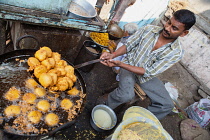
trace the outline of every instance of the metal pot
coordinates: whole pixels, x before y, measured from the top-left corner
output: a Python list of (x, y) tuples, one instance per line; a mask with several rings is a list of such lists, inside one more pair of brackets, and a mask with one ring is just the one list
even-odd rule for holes
[(68, 17), (87, 19), (90, 19), (96, 17), (97, 13), (95, 9), (90, 3), (85, 0), (72, 0), (71, 4), (70, 5), (69, 10), (67, 14)]
[[(3, 111), (6, 106), (11, 104), (11, 102), (3, 98), (3, 94), (9, 90), (7, 89), (13, 86), (18, 85), (21, 80), (17, 75), (19, 75), (23, 76), (23, 78), (27, 76), (27, 74), (31, 75), (25, 71), (27, 70), (28, 65), (25, 63), (18, 60), (26, 60), (30, 57), (34, 56), (34, 53), (38, 50), (32, 49), (23, 49), (21, 50), (17, 50), (0, 55), (0, 65), (1, 63), (0, 72), (0, 102), (0, 115), (4, 116), (3, 115)], [(21, 134), (16, 131), (8, 131), (11, 129), (5, 129), (6, 122), (7, 123), (13, 123), (13, 120), (4, 119), (2, 123), (1, 122), (0, 127), (4, 132), (16, 135), (25, 136), (47, 136), (45, 135), (51, 136), (61, 129), (68, 127), (73, 124), (78, 116), (82, 111), (84, 108), (86, 100), (86, 96), (83, 100), (82, 105), (80, 109), (76, 110), (77, 114), (73, 120), (69, 121), (64, 117), (61, 119), (60, 117), (60, 122), (63, 123), (57, 126), (49, 128), (47, 128), (48, 132), (40, 134), (40, 133)], [(83, 78), (79, 72), (80, 71), (75, 70), (75, 75), (77, 76), (77, 80), (75, 84), (76, 87), (85, 94), (86, 92), (86, 86), (84, 82)], [(10, 68), (4, 64), (9, 64), (12, 66), (17, 66), (21, 65), (19, 71), (15, 71), (14, 73), (10, 74), (7, 69), (4, 70), (5, 67)], [(62, 115), (63, 113), (61, 109), (57, 108), (56, 109), (56, 114), (58, 115)], [(6, 80), (7, 77), (11, 77), (14, 76), (14, 79)], [(64, 94), (64, 95), (64, 98), (68, 95)], [(66, 61), (71, 65), (68, 61), (64, 59)], [(74, 100), (74, 97), (71, 99)], [(24, 74), (22, 74), (22, 70)], [(22, 85), (18, 86), (21, 87), (21, 86)]]
[(116, 24), (111, 24), (108, 26), (108, 30), (109, 38), (112, 40), (116, 40), (122, 38), (124, 34), (123, 30)]
[[(103, 132), (106, 130), (110, 130), (114, 128), (117, 122), (117, 118), (115, 112), (108, 106), (101, 104), (96, 106), (92, 109), (91, 116), (91, 117), (90, 121), (91, 125), (96, 131)], [(106, 112), (110, 115), (111, 121), (111, 126), (109, 127), (105, 127), (101, 126), (98, 124), (97, 123), (94, 117), (94, 114), (96, 110), (102, 110)], [(105, 119), (104, 121), (106, 121)]]
[[(80, 51), (76, 58), (74, 63), (75, 65), (83, 63), (89, 61), (94, 60), (99, 58), (102, 52), (102, 48), (98, 45), (92, 41), (90, 40), (86, 40), (83, 42), (83, 46)], [(89, 65), (78, 69), (84, 72), (88, 72), (91, 71), (94, 66), (94, 64), (90, 64), (92, 65)], [(88, 48), (90, 48), (96, 52), (94, 52), (89, 50)]]

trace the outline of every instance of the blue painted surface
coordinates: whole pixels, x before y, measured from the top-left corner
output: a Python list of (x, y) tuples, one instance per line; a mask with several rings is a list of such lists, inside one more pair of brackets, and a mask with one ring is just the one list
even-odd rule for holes
[(45, 17), (41, 17), (30, 15), (21, 14), (15, 13), (9, 13), (6, 11), (0, 11), (0, 19), (2, 18), (8, 20), (21, 21), (23, 22), (35, 24), (49, 26), (57, 26), (67, 28), (73, 28), (77, 29), (93, 31), (100, 32), (106, 32), (106, 29), (104, 29), (100, 26), (92, 24), (92, 25), (88, 22), (90, 21), (75, 19), (69, 19), (65, 20), (61, 19), (58, 21), (56, 19), (56, 21), (50, 18)]
[(118, 24), (122, 29), (125, 24), (131, 22), (137, 23), (138, 27), (141, 27), (147, 24), (149, 24), (155, 20), (155, 19), (159, 18), (160, 14), (166, 10), (169, 0), (136, 0), (136, 2), (131, 6), (127, 8), (123, 16)]
[[(15, 6), (22, 10), (21, 12), (11, 11), (6, 8), (6, 10), (0, 9), (0, 19), (19, 21), (27, 23), (35, 24), (39, 25), (59, 27), (69, 28), (73, 28), (83, 30), (93, 31), (100, 32), (106, 32), (106, 28), (104, 30), (105, 24), (98, 21), (93, 23), (91, 21), (79, 19), (71, 18), (66, 17), (67, 14), (65, 12), (61, 14), (60, 11), (55, 11), (60, 8), (60, 7), (67, 12), (68, 12), (68, 8), (71, 1), (72, 0), (0, 0), (0, 6), (5, 7), (9, 7)], [(38, 15), (32, 14), (26, 12), (22, 12), (25, 10), (23, 9), (30, 9), (36, 11), (42, 11), (46, 14), (42, 15), (42, 14)], [(49, 13), (56, 13), (58, 17), (56, 18), (51, 14)], [(48, 12), (49, 14), (46, 18), (45, 16)], [(63, 15), (64, 16), (59, 16), (59, 15)], [(93, 24), (96, 23), (98, 24)]]
[(0, 0), (0, 3), (15, 6), (26, 8), (37, 10), (45, 11), (49, 12), (54, 13), (65, 15), (67, 14), (69, 6), (71, 2), (71, 0)]

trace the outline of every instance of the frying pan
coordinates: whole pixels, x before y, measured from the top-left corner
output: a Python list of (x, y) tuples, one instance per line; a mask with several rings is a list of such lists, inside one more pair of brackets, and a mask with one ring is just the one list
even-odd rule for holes
[[(8, 89), (10, 87), (13, 85), (17, 85), (19, 84), (18, 81), (20, 80), (17, 75), (23, 70), (23, 71), (27, 69), (27, 63), (22, 63), (19, 61), (17, 61), (17, 59), (22, 60), (26, 60), (30, 57), (34, 56), (34, 53), (38, 50), (34, 49), (23, 49), (21, 50), (17, 50), (0, 55), (0, 84), (0, 115), (3, 115), (3, 110), (5, 107), (6, 106), (11, 104), (3, 98), (3, 95)], [(0, 123), (0, 128), (3, 129), (4, 132), (16, 135), (27, 136), (47, 136), (45, 135), (51, 136), (61, 129), (68, 127), (73, 124), (78, 116), (82, 111), (84, 108), (86, 100), (86, 96), (83, 100), (83, 102), (80, 110), (78, 110), (77, 114), (73, 120), (74, 121), (70, 121), (63, 119), (64, 120), (61, 119), (62, 124), (58, 126), (49, 128), (48, 132), (47, 132), (43, 134), (36, 133), (26, 134), (21, 134), (14, 131), (10, 131), (4, 128), (5, 124), (7, 123), (11, 123), (11, 120), (6, 120), (5, 118), (1, 124)], [(85, 94), (86, 92), (86, 86), (84, 82), (83, 78), (79, 72), (75, 68), (75, 75), (77, 76), (77, 80), (75, 84), (75, 86)], [(9, 80), (4, 80), (8, 77), (12, 77), (11, 76), (8, 72), (8, 69), (6, 69), (7, 65), (4, 64), (10, 64), (13, 66), (21, 65), (21, 68), (23, 65), (23, 69), (18, 69), (15, 74), (12, 75), (17, 79)], [(64, 60), (71, 65), (68, 61), (63, 58), (62, 59)], [(62, 110), (58, 115), (59, 115), (63, 113)], [(23, 75), (26, 76), (27, 76), (27, 74)], [(58, 113), (59, 113), (59, 109), (58, 108)], [(3, 68), (2, 66), (3, 64)], [(5, 68), (5, 72), (4, 70)]]

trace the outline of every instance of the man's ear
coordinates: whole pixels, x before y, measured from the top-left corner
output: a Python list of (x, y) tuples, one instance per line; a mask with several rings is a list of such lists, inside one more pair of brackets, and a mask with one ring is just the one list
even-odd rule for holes
[(182, 37), (183, 37), (189, 33), (189, 30), (187, 30), (183, 31), (183, 33), (179, 36)]

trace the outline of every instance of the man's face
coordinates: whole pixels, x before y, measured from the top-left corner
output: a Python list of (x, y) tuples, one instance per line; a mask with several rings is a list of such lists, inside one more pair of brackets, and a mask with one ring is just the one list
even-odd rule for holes
[(167, 38), (168, 39), (175, 39), (179, 37), (179, 36), (183, 37), (184, 36), (188, 33), (188, 30), (185, 30), (185, 25), (183, 23), (176, 21), (174, 17), (173, 17), (167, 21), (164, 26), (162, 33), (163, 37)]

